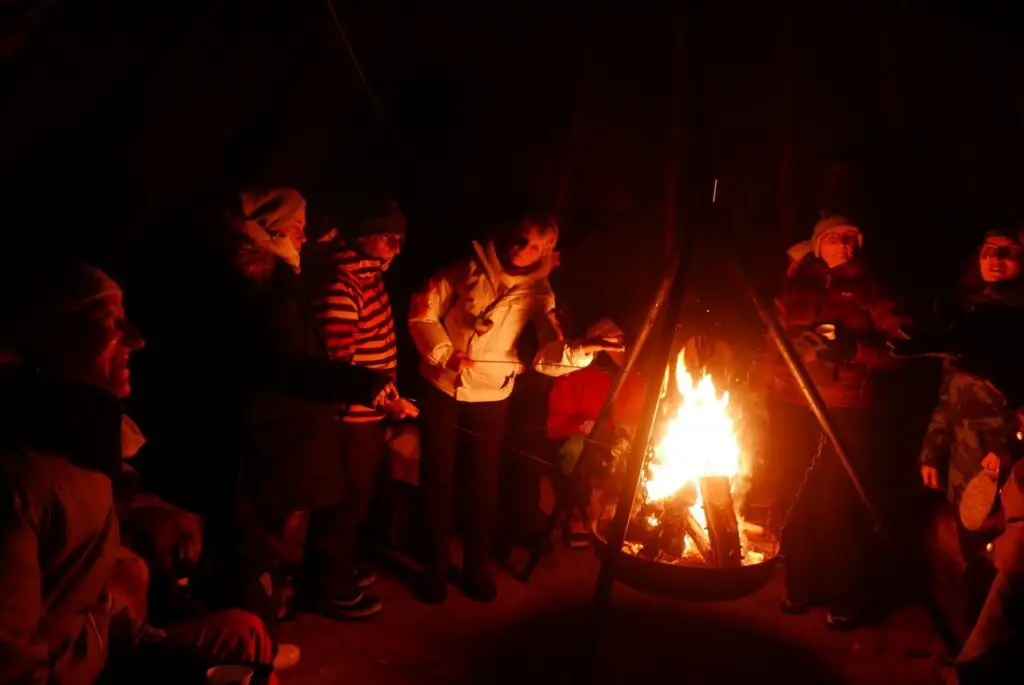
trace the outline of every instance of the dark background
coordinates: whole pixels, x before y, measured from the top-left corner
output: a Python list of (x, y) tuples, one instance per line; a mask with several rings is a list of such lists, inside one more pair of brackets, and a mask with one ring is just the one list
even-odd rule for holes
[[(1022, 64), (1019, 27), (1009, 10), (977, 9), (979, 3), (871, 2), (799, 3), (705, 2), (696, 16), (686, 3), (471, 3), (334, 2), (379, 108), (368, 98), (324, 0), (167, 2), (37, 0), (6, 4), (2, 12), (0, 207), (4, 252), (17, 258), (31, 250), (67, 253), (97, 262), (128, 285), (151, 267), (141, 247), (156, 233), (175, 246), (175, 217), (209, 189), (251, 180), (298, 186), (311, 201), (311, 222), (345, 193), (384, 189), (398, 195), (410, 222), (410, 241), (389, 279), (400, 316), (407, 291), (438, 266), (465, 252), (469, 238), (482, 236), (504, 209), (526, 201), (558, 209), (563, 225), (564, 266), (554, 279), (572, 332), (600, 315), (611, 315), (631, 331), (638, 325), (666, 253), (666, 194), (674, 125), (680, 186), (709, 193), (709, 178), (719, 178), (718, 203), (701, 247), (694, 290), (713, 311), (750, 320), (723, 272), (727, 250), (745, 259), (757, 284), (770, 291), (782, 277), (785, 247), (807, 236), (821, 209), (849, 212), (864, 226), (869, 254), (898, 293), (925, 306), (956, 276), (982, 229), (1018, 220), (1021, 178)], [(190, 255), (201, 248), (184, 230), (178, 248), (160, 253), (187, 278)], [(690, 196), (680, 192), (683, 230), (690, 229)], [(678, 69), (673, 73), (673, 37), (680, 39)], [(671, 108), (674, 82), (681, 100)]]
[[(0, 17), (0, 258), (19, 261), (32, 253), (72, 255), (100, 265), (126, 286), (128, 311), (143, 327), (161, 313), (147, 301), (155, 272), (171, 292), (204, 245), (181, 219), (208, 192), (252, 181), (298, 187), (310, 201), (310, 227), (347, 194), (383, 190), (397, 195), (409, 220), (409, 242), (387, 278), (399, 321), (411, 289), (435, 269), (467, 251), (508, 208), (528, 203), (557, 208), (562, 224), (563, 266), (553, 276), (568, 333), (575, 334), (598, 316), (611, 315), (631, 334), (638, 327), (666, 260), (668, 190), (675, 189), (682, 230), (702, 229), (687, 319), (698, 329), (717, 325), (732, 342), (755, 347), (764, 340), (756, 319), (726, 274), (727, 257), (739, 256), (760, 289), (771, 293), (783, 279), (788, 245), (806, 238), (822, 210), (847, 212), (864, 228), (867, 253), (898, 295), (922, 312), (961, 274), (983, 230), (1021, 219), (1023, 72), (1020, 27), (1007, 3), (855, 2), (812, 3), (707, 1), (693, 14), (691, 4), (590, 2), (432, 3), (334, 1), (345, 30), (379, 107), (368, 96), (324, 0), (144, 0), (30, 0), (3, 4)], [(886, 440), (877, 462), (898, 465), (885, 476), (914, 485), (913, 461), (935, 396), (936, 367), (920, 361), (883, 380), (878, 407)], [(544, 425), (543, 382), (527, 375), (519, 385), (519, 424)], [(715, 210), (695, 223), (695, 198), (718, 178)], [(208, 465), (186, 466), (183, 455), (167, 467), (193, 488)], [(510, 441), (539, 454), (536, 437), (511, 431)], [(889, 521), (914, 519), (909, 497)], [(401, 339), (404, 370), (416, 365), (407, 338)]]

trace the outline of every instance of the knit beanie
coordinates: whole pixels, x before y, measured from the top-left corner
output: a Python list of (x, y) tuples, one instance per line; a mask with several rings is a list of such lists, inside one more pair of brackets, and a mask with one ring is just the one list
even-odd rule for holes
[(0, 346), (19, 353), (25, 353), (41, 347), (51, 347), (58, 342), (55, 338), (61, 329), (61, 321), (86, 309), (95, 302), (109, 296), (121, 296), (121, 290), (118, 284), (100, 269), (80, 262), (31, 268), (26, 267), (9, 271), (0, 290), (0, 318), (3, 326), (0, 336)]
[(800, 262), (806, 255), (813, 253), (816, 257), (820, 257), (820, 247), (822, 239), (830, 233), (841, 231), (855, 231), (858, 239), (858, 248), (863, 248), (863, 235), (860, 229), (844, 216), (834, 215), (819, 220), (815, 225), (810, 240), (799, 243), (791, 247), (787, 252), (796, 262)]
[(406, 220), (395, 200), (387, 199), (383, 200), (364, 200), (353, 203), (348, 210), (343, 212), (344, 224), (342, 230), (343, 235), (350, 238), (365, 237), (376, 235), (396, 235), (404, 240), (406, 233)]

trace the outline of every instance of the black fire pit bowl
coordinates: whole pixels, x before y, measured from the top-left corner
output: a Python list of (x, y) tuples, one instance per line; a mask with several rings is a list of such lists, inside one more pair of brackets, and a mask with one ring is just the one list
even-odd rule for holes
[[(753, 594), (763, 588), (771, 579), (777, 566), (777, 555), (760, 563), (733, 568), (721, 568), (693, 565), (672, 564), (649, 561), (620, 550), (615, 576), (618, 580), (637, 591), (656, 596), (681, 601), (709, 602), (733, 600)], [(595, 552), (600, 556), (610, 553), (606, 539), (594, 531)]]

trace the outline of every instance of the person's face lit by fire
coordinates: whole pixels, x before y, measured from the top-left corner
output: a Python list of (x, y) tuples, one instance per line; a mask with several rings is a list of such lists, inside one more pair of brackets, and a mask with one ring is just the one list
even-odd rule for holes
[(396, 233), (390, 234), (376, 234), (358, 238), (357, 241), (362, 252), (368, 256), (380, 260), (386, 266), (401, 252), (402, 244), (402, 236)]
[(1022, 249), (1020, 245), (1008, 237), (1000, 236), (989, 236), (980, 250), (979, 263), (981, 277), (985, 282), (992, 283), (1011, 280), (1017, 278), (1020, 273)]
[(820, 243), (820, 258), (831, 268), (835, 268), (851, 260), (855, 256), (859, 241), (859, 234), (855, 229), (829, 231), (822, 237)]
[(547, 230), (531, 221), (522, 221), (512, 236), (507, 251), (506, 258), (509, 266), (515, 269), (527, 269), (535, 265), (547, 254), (553, 249), (556, 233), (552, 230)]
[(55, 362), (56, 371), (62, 376), (102, 388), (120, 398), (126, 398), (131, 392), (129, 361), (130, 355), (144, 346), (144, 339), (126, 318), (121, 293), (115, 292), (103, 296), (81, 311), (71, 315), (62, 333), (62, 340), (54, 343), (67, 346), (66, 350), (58, 350)]
[(277, 230), (283, 240), (287, 240), (292, 246), (296, 253), (301, 253), (302, 247), (307, 242), (306, 229), (306, 212), (305, 207), (301, 207), (289, 221)]

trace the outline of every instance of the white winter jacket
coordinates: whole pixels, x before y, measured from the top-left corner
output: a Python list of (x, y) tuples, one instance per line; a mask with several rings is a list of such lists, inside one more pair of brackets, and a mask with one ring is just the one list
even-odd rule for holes
[[(482, 402), (503, 400), (510, 395), (520, 364), (516, 351), (516, 343), (526, 324), (532, 321), (538, 332), (540, 348), (533, 362), (534, 369), (549, 376), (562, 375), (591, 364), (594, 355), (582, 352), (578, 343), (564, 341), (554, 312), (555, 298), (547, 278), (552, 266), (551, 256), (547, 255), (538, 269), (526, 275), (511, 275), (503, 270), (491, 243), (485, 248), (474, 241), (474, 256), (436, 274), (429, 282), (425, 290), (413, 296), (409, 320), (411, 335), (422, 357), (421, 372), (434, 386), (460, 401)], [(456, 349), (475, 362), (474, 367), (457, 374), (444, 367)]]

